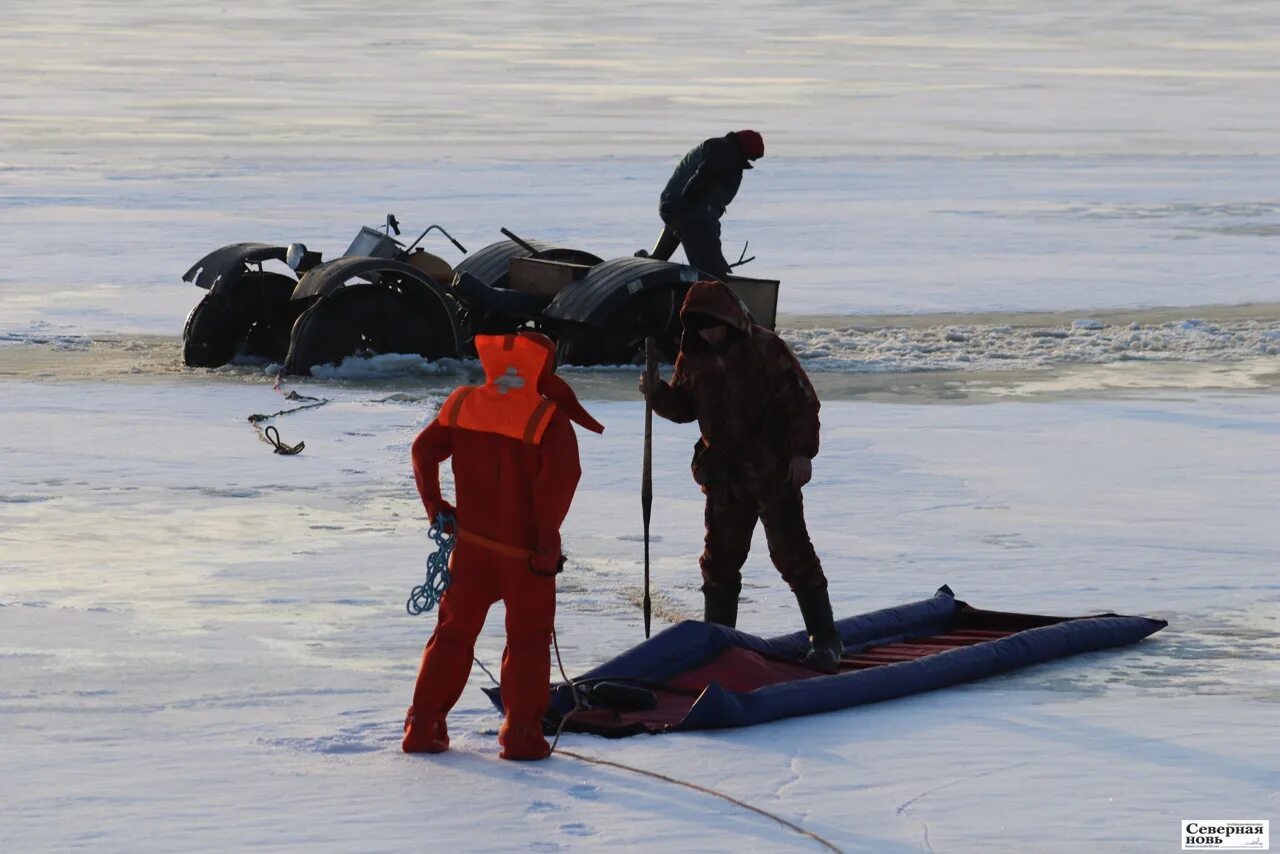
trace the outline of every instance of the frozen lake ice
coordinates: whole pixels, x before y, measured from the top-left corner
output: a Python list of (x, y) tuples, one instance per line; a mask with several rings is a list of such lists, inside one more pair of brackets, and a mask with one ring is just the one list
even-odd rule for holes
[[(1171, 850), (1184, 817), (1276, 818), (1280, 742), (1275, 733), (1280, 626), (1276, 520), (1280, 223), (1280, 7), (1261, 1), (1149, 4), (755, 2), (711, 5), (482, 2), (363, 7), (323, 0), (146, 4), (53, 0), (4, 9), (0, 40), (0, 849), (411, 851), (439, 842), (461, 850), (808, 850), (815, 846), (767, 820), (644, 778), (561, 759), (528, 768), (499, 763), (478, 669), (451, 721), (457, 750), (430, 760), (398, 753), (400, 724), (430, 621), (402, 613), (428, 543), (407, 464), (408, 442), (473, 365), (356, 364), (293, 387), (333, 402), (277, 423), (302, 456), (273, 457), (244, 417), (285, 407), (262, 366), (184, 371), (173, 340), (200, 293), (179, 276), (206, 251), (237, 240), (303, 241), (332, 255), (391, 210), (412, 230), (440, 221), (471, 250), (498, 239), (498, 227), (615, 256), (649, 245), (656, 233), (656, 195), (676, 159), (697, 140), (745, 126), (763, 131), (768, 150), (725, 219), (726, 253), (751, 240), (752, 272), (782, 278), (783, 329), (823, 393), (823, 447), (806, 501), (840, 615), (922, 598), (944, 582), (977, 606), (1069, 614), (1114, 610), (1170, 620), (1151, 641), (902, 701), (752, 729), (610, 742), (568, 735), (569, 747), (716, 787), (822, 834), (848, 852)], [(640, 413), (630, 370), (567, 373), (609, 430), (582, 440), (585, 480), (565, 530), (572, 561), (560, 582), (559, 634), (567, 668), (578, 673), (638, 642)], [(660, 621), (699, 615), (700, 496), (686, 474), (691, 428), (658, 424), (654, 572)], [(758, 544), (748, 564), (742, 628), (765, 635), (796, 629), (797, 609)], [(477, 651), (490, 664), (502, 653), (501, 614), (492, 614)]]

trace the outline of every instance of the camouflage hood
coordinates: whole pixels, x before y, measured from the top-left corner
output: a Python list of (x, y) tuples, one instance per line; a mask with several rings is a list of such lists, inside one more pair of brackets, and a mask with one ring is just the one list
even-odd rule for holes
[(713, 318), (746, 335), (750, 335), (755, 322), (741, 299), (726, 285), (717, 280), (705, 280), (693, 284), (687, 293), (680, 312), (681, 321), (687, 329), (690, 325), (690, 315), (699, 315)]

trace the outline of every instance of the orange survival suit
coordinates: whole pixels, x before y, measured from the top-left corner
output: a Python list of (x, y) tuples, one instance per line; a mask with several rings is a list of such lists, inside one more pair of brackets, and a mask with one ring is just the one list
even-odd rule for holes
[[(405, 752), (443, 752), (449, 745), (444, 717), (458, 700), (471, 670), (474, 642), (494, 601), (503, 600), (506, 608), (507, 644), (501, 667), (501, 694), (506, 716), (499, 734), (503, 759), (542, 759), (550, 752), (540, 724), (549, 702), (550, 645), (555, 613), (555, 576), (563, 563), (560, 528), (572, 501), (581, 471), (572, 420), (599, 434), (604, 428), (583, 409), (569, 386), (553, 374), (554, 344), (542, 334), (524, 334), (476, 336), (475, 345), (486, 375), (486, 385), (459, 387), (446, 401), (435, 420), (416, 437), (411, 450), (416, 484), (429, 518), (443, 511), (456, 515), (456, 544), (451, 563), (452, 583), (441, 601), (437, 626), (424, 651), (401, 746)], [(438, 465), (452, 456), (457, 511), (441, 497)]]

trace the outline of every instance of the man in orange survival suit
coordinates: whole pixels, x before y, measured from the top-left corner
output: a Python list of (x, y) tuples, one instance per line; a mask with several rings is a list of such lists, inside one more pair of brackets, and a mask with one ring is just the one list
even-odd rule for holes
[[(407, 753), (439, 753), (449, 748), (445, 717), (461, 695), (471, 669), (474, 643), (491, 605), (500, 598), (506, 605), (507, 644), (501, 666), (501, 693), (506, 717), (499, 733), (503, 759), (536, 760), (550, 755), (540, 724), (549, 702), (550, 646), (555, 610), (555, 577), (563, 563), (559, 529), (569, 509), (580, 475), (578, 448), (571, 420), (599, 434), (604, 428), (582, 408), (569, 385), (553, 374), (554, 344), (543, 335), (527, 332), (516, 335), (476, 335), (475, 344), (487, 378), (484, 386), (460, 386), (446, 401), (435, 420), (413, 441), (412, 456), (415, 481), (430, 519), (445, 511), (456, 517), (456, 546), (452, 561), (452, 583), (441, 602), (437, 626), (424, 651), (401, 747)], [(441, 497), (437, 465), (452, 455), (457, 511)]]

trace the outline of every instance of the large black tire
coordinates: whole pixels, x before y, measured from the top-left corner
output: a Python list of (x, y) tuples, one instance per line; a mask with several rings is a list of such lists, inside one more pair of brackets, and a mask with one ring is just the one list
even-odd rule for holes
[(289, 350), (283, 366), (286, 374), (309, 375), (313, 366), (338, 363), (352, 355), (365, 356), (392, 353), (419, 354), (428, 360), (457, 355), (450, 321), (442, 311), (434, 312), (420, 301), (392, 287), (368, 284), (347, 286), (320, 299), (298, 317), (293, 326)]
[(215, 294), (207, 293), (189, 314), (184, 325), (183, 336), (183, 363), (191, 367), (218, 367), (227, 363), (235, 356), (252, 322), (239, 307)]
[(208, 292), (187, 317), (183, 332), (183, 362), (190, 367), (220, 367), (239, 355), (251, 355), (279, 361), (286, 357), (289, 341), (289, 332), (299, 309), (289, 301), (296, 282), (288, 276), (266, 272), (253, 272), (240, 275), (229, 297), (222, 293)]
[(647, 336), (655, 337), (661, 361), (669, 363), (674, 360), (679, 348), (681, 329), (678, 313), (683, 294), (663, 289), (653, 289), (630, 299), (609, 316), (603, 327), (576, 326), (562, 331), (557, 342), (557, 360), (559, 364), (582, 366), (640, 364), (644, 362), (644, 341)]
[(289, 349), (292, 326), (305, 306), (301, 301), (294, 301), (290, 298), (298, 282), (287, 276), (271, 273), (245, 275), (241, 290), (246, 301), (250, 303), (250, 313), (254, 319), (245, 336), (242, 353), (281, 362), (285, 359)]

